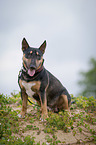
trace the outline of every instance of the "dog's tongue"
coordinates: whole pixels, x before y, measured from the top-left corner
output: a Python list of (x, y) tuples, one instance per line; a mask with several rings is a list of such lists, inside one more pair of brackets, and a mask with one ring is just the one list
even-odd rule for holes
[(34, 77), (35, 71), (35, 70), (28, 69), (28, 75), (32, 77), (33, 75)]

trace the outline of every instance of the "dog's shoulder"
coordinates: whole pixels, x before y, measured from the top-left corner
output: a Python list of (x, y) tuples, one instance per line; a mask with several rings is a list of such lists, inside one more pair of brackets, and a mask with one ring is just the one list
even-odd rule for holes
[(48, 75), (50, 84), (54, 84), (56, 87), (56, 84), (60, 86), (61, 84), (62, 86), (63, 88), (63, 86), (59, 80), (58, 81), (57, 77), (55, 77), (52, 73), (47, 70), (46, 70)]

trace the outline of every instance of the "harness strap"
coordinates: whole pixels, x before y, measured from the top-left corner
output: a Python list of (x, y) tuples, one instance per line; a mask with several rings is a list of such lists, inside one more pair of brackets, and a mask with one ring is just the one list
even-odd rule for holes
[(30, 103), (36, 106), (41, 107), (39, 105), (35, 104), (28, 99), (29, 103)]

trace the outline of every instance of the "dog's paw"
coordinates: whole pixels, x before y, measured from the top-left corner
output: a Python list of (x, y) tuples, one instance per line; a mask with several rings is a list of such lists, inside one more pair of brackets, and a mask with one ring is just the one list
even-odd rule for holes
[(25, 116), (23, 116), (20, 114), (18, 114), (18, 117), (21, 118), (25, 118)]
[(45, 122), (48, 117), (48, 114), (42, 114), (40, 120), (41, 122)]
[(43, 122), (47, 121), (43, 118), (40, 118), (41, 123), (42, 122)]

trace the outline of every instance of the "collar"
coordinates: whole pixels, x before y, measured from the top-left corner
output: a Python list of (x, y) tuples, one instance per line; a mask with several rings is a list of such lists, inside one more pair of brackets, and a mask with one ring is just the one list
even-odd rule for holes
[(36, 70), (36, 73), (41, 72), (43, 68), (43, 64), (39, 69)]
[[(43, 70), (44, 66), (43, 65), (38, 69), (36, 70), (35, 74), (41, 72)], [(23, 65), (21, 70), (26, 73), (27, 73), (27, 71)]]
[(31, 77), (27, 74), (27, 70), (23, 67), (19, 73), (19, 78), (20, 78), (28, 82), (29, 82), (35, 79), (39, 76), (39, 72), (43, 71), (44, 70), (44, 66), (43, 65), (37, 70), (36, 71), (33, 77)]

